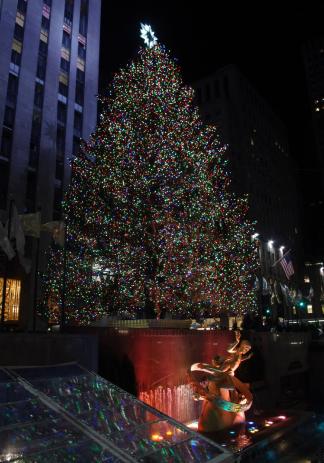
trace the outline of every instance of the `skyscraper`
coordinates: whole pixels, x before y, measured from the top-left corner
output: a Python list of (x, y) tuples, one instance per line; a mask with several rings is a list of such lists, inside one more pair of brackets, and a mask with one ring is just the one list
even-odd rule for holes
[(232, 189), (239, 194), (249, 194), (250, 219), (257, 221), (256, 230), (258, 234), (260, 258), (262, 274), (269, 282), (288, 283), (278, 262), (285, 252), (291, 249), (294, 263), (300, 260), (300, 239), (298, 205), (299, 200), (296, 187), (294, 163), (289, 154), (288, 139), (284, 125), (254, 87), (235, 65), (229, 65), (194, 83), (198, 105), (205, 120), (217, 126), (221, 143), (227, 145), (227, 154), (229, 161), (229, 168), (232, 173)]
[(316, 152), (321, 172), (320, 171), (321, 178), (322, 196), (323, 198), (324, 186), (324, 37), (320, 37), (309, 40), (304, 46), (303, 51), (308, 91), (309, 103), (312, 116), (312, 125), (316, 148)]
[[(0, 5), (0, 219), (5, 221), (8, 214), (9, 200), (13, 198), (19, 212), (33, 212), (41, 208), (42, 222), (60, 219), (62, 198), (70, 176), (70, 159), (77, 154), (80, 138), (87, 139), (96, 125), (100, 28), (100, 0), (1, 0)], [(25, 293), (26, 302), (32, 298)], [(34, 286), (30, 280), (25, 286)]]

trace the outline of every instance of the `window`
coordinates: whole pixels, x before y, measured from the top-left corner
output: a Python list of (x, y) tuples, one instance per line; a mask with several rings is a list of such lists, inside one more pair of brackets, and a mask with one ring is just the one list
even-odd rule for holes
[[(5, 322), (15, 321), (19, 321), (20, 298), (21, 288), (21, 281), (13, 279), (7, 279), (6, 281), (4, 314), (3, 314)], [(3, 288), (4, 282), (3, 278), (0, 278), (0, 299), (2, 302), (3, 294)]]
[(9, 74), (7, 92), (7, 102), (12, 104), (15, 105), (16, 103), (17, 96), (18, 90), (18, 77), (10, 73)]
[(73, 19), (73, 8), (74, 0), (65, 0), (65, 7), (64, 16), (64, 20), (69, 23), (72, 23)]
[(44, 16), (42, 16), (41, 28), (45, 31), (49, 32), (50, 22), (49, 18), (48, 18)]
[(0, 209), (6, 209), (7, 201), (8, 188), (9, 172), (9, 163), (6, 161), (0, 161)]
[(9, 106), (6, 106), (5, 109), (4, 119), (4, 123), (2, 124), (8, 128), (13, 128), (14, 122), (15, 112), (13, 108)]
[(311, 304), (308, 304), (307, 307), (307, 312), (308, 314), (312, 314), (313, 313), (313, 309)]
[(8, 129), (5, 126), (3, 129), (2, 135), (1, 150), (0, 154), (1, 156), (9, 159), (11, 155), (12, 143), (12, 130)]
[(16, 23), (15, 25), (14, 34), (14, 39), (18, 40), (20, 42), (24, 41), (23, 40), (24, 31), (23, 27)]
[(22, 27), (24, 27), (25, 19), (25, 18), (24, 14), (18, 11), (17, 10), (16, 17), (16, 23)]
[(61, 126), (58, 126), (57, 128), (56, 147), (56, 152), (57, 158), (64, 159), (65, 147), (65, 137), (66, 135), (65, 128)]
[(86, 36), (87, 35), (87, 31), (88, 13), (88, 0), (81, 0), (80, 16), (79, 31), (83, 36)]
[(79, 69), (77, 69), (76, 78), (78, 82), (79, 80), (79, 82), (84, 84), (85, 80), (85, 75), (84, 71), (83, 71)]
[(40, 41), (44, 43), (45, 44), (47, 44), (48, 40), (48, 32), (43, 30), (41, 30), (40, 35)]
[(17, 9), (20, 12), (24, 14), (26, 13), (27, 9), (27, 0), (18, 0)]
[(70, 34), (69, 34), (65, 31), (63, 31), (62, 45), (67, 48), (70, 49), (71, 45), (71, 38)]
[(44, 54), (39, 54), (37, 68), (37, 77), (42, 80), (45, 80), (46, 68), (46, 63), (47, 61), (46, 56), (42, 55)]
[(59, 82), (59, 93), (64, 96), (67, 97), (68, 95), (68, 86), (62, 82)]
[(78, 57), (84, 60), (85, 60), (86, 56), (86, 49), (84, 45), (79, 42), (78, 43)]
[(61, 69), (66, 72), (68, 73), (69, 71), (69, 61), (65, 60), (67, 59), (61, 58)]
[(64, 72), (60, 72), (59, 78), (59, 82), (63, 83), (64, 85), (68, 86), (68, 74)]
[(61, 50), (61, 56), (63, 60), (64, 58), (64, 60), (69, 62), (70, 60), (70, 49), (68, 49), (64, 47), (62, 47)]
[(22, 42), (18, 40), (14, 39), (12, 45), (12, 50), (14, 50), (18, 53), (21, 54), (22, 50)]
[(304, 278), (304, 283), (310, 283), (310, 279), (308, 275), (305, 275)]
[(42, 56), (46, 61), (48, 46), (46, 41), (40, 40), (39, 47), (39, 56)]
[(57, 119), (60, 123), (64, 125), (66, 124), (67, 114), (67, 105), (59, 101), (58, 103), (57, 114)]
[(16, 51), (17, 50), (12, 49), (11, 56), (11, 63), (13, 63), (15, 65), (20, 66), (21, 62), (21, 53)]
[(84, 97), (84, 84), (78, 81), (76, 81), (76, 86), (75, 99), (76, 103), (82, 106), (83, 105)]
[(43, 104), (44, 92), (44, 86), (41, 84), (37, 82), (36, 82), (35, 86), (34, 105), (39, 108), (42, 108)]
[(76, 111), (74, 111), (74, 135), (80, 138), (81, 138), (82, 132), (82, 115), (80, 112)]
[(31, 142), (35, 143), (35, 144), (39, 145), (41, 130), (41, 113), (39, 110), (35, 109), (33, 113), (32, 125), (31, 134)]

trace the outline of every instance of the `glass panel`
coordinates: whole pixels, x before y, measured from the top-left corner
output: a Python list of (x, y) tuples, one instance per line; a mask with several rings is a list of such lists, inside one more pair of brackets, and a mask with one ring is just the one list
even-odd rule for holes
[[(11, 373), (19, 375), (28, 380), (34, 391), (33, 395), (16, 382), (1, 383), (7, 376), (0, 377), (0, 398), (4, 398), (4, 402), (0, 407), (0, 461), (14, 461), (18, 463), (59, 463), (77, 461), (88, 462), (93, 461), (109, 463), (128, 461), (131, 455), (136, 461), (149, 462), (207, 462), (225, 452), (222, 448), (206, 440), (182, 425), (174, 422), (129, 394), (94, 374), (89, 373), (74, 363), (55, 367), (11, 369)], [(53, 401), (56, 402), (57, 411), (52, 410)], [(39, 390), (44, 394), (38, 398)]]

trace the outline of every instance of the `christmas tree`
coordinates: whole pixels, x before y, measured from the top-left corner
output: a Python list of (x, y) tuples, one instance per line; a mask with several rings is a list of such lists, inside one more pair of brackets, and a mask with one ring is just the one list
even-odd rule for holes
[(67, 246), (64, 259), (62, 250), (53, 254), (50, 267), (59, 269), (47, 282), (46, 299), (51, 301), (51, 316), (56, 318), (62, 303), (62, 292), (65, 288), (64, 305), (67, 319), (71, 321), (88, 322), (106, 313), (117, 314), (122, 317), (161, 316), (168, 311), (175, 317), (188, 317), (204, 311), (205, 315), (214, 316), (221, 312), (242, 314), (255, 308), (252, 280), (256, 264), (256, 250), (251, 238), (253, 227), (246, 217), (248, 211), (247, 198), (237, 198), (231, 191), (224, 148), (220, 146), (215, 127), (203, 124), (194, 103), (194, 91), (183, 84), (178, 66), (162, 45), (156, 43), (153, 33), (147, 29), (143, 34), (149, 46), (140, 50), (136, 59), (115, 75), (107, 96), (101, 98), (103, 109), (99, 124), (89, 143), (84, 145), (79, 156), (73, 163), (72, 180), (64, 206), (67, 229)]

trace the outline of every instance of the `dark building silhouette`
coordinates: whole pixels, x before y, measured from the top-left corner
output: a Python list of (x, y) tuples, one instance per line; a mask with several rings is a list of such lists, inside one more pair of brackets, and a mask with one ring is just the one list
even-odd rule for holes
[(322, 193), (324, 190), (324, 36), (322, 37), (313, 39), (308, 41), (303, 48), (304, 61), (306, 74), (309, 102), (312, 118), (312, 125), (316, 146), (316, 153), (320, 165), (321, 175), (321, 179)]
[(300, 259), (300, 236), (298, 211), (299, 205), (299, 197), (297, 193), (295, 165), (289, 154), (288, 140), (285, 127), (266, 102), (235, 65), (229, 65), (194, 83), (197, 101), (205, 121), (214, 124), (218, 127), (221, 143), (228, 145), (227, 152), (232, 179), (233, 190), (240, 194), (249, 194), (250, 218), (257, 221), (256, 229), (259, 234), (260, 244), (260, 258), (262, 273), (270, 285), (275, 281), (286, 284), (287, 280), (280, 265), (272, 265), (290, 248), (295, 268), (294, 280)]
[[(61, 214), (61, 202), (70, 177), (70, 161), (73, 155), (77, 154), (80, 138), (87, 139), (95, 127), (97, 116), (97, 104), (101, 0), (1, 0), (0, 5), (0, 218), (3, 222), (7, 219), (10, 199), (14, 200), (19, 213), (33, 212), (40, 208), (43, 222), (60, 219)], [(23, 299), (31, 305), (33, 282), (33, 270), (30, 278), (24, 278), (22, 289)], [(35, 245), (30, 243), (29, 255), (35, 260)], [(46, 237), (42, 237), (41, 248), (45, 246)]]

